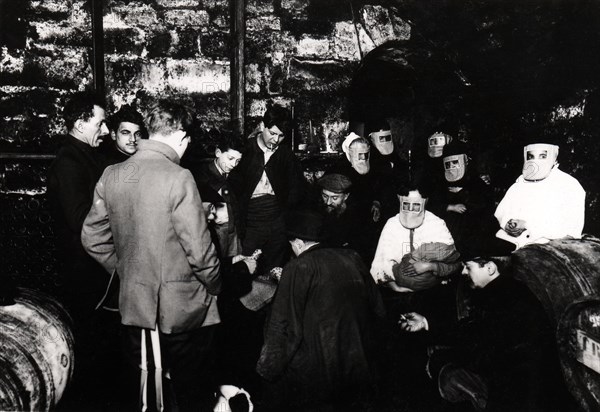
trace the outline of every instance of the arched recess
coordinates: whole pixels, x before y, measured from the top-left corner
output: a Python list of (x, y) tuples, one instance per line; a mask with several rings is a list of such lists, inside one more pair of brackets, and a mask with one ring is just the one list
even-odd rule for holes
[(386, 119), (391, 124), (395, 143), (400, 147), (404, 157), (408, 157), (408, 150), (419, 150), (424, 137), (429, 135), (438, 129), (457, 131), (461, 120), (457, 114), (466, 112), (463, 107), (469, 85), (467, 80), (445, 55), (435, 50), (428, 44), (415, 41), (393, 41), (384, 43), (370, 52), (363, 58), (350, 87), (349, 100), (350, 129), (362, 135), (371, 121)]

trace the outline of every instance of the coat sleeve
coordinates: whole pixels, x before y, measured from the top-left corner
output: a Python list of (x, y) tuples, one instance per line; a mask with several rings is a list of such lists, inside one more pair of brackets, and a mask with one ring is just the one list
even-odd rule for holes
[(71, 232), (77, 234), (81, 233), (83, 223), (92, 205), (92, 199), (90, 198), (88, 177), (81, 171), (87, 168), (71, 156), (65, 155), (55, 166), (51, 176), (49, 184), (55, 186), (55, 191), (60, 209), (63, 213), (66, 224)]
[(86, 252), (102, 265), (108, 273), (113, 273), (116, 267), (117, 259), (112, 232), (110, 227), (108, 214), (105, 201), (105, 196), (104, 175), (96, 185), (92, 206), (82, 225), (81, 236), (81, 241)]
[(210, 294), (217, 295), (221, 289), (220, 267), (215, 248), (212, 242), (207, 222), (201, 203), (200, 195), (191, 173), (183, 169), (171, 189), (170, 197), (173, 204), (171, 217), (174, 229), (181, 245), (185, 251), (191, 268), (194, 274), (205, 287)]
[(305, 264), (297, 264), (297, 262), (290, 262), (284, 269), (282, 275), (271, 310), (271, 316), (265, 329), (264, 343), (256, 369), (260, 376), (268, 380), (273, 380), (282, 375), (296, 353), (303, 339), (303, 321), (305, 308), (312, 279), (312, 270)]

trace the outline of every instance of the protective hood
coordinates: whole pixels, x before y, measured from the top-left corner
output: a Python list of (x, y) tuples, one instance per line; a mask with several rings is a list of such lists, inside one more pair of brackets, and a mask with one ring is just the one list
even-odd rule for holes
[(444, 156), (443, 161), (445, 172), (445, 177), (448, 182), (456, 182), (462, 179), (466, 173), (467, 161), (467, 156), (464, 154), (456, 154), (458, 155)]
[(368, 144), (357, 143), (351, 147), (352, 143), (356, 140), (361, 138), (361, 137), (352, 132), (346, 138), (342, 144), (342, 148), (355, 171), (360, 174), (363, 175), (368, 173), (370, 169), (369, 152), (369, 148)]
[(452, 141), (452, 136), (443, 133), (437, 132), (429, 137), (428, 142), (428, 155), (432, 158), (438, 158), (442, 156), (444, 146)]
[(531, 144), (524, 147), (524, 161), (522, 173), (525, 180), (532, 181), (537, 181), (545, 179), (550, 173), (556, 163), (559, 147), (555, 145), (543, 143), (538, 143), (534, 144)]
[(394, 148), (391, 132), (390, 130), (379, 130), (381, 131), (369, 133), (369, 136), (373, 144), (382, 155), (388, 155), (392, 153)]
[(408, 229), (414, 229), (421, 226), (425, 217), (425, 207), (427, 199), (422, 197), (418, 191), (410, 191), (407, 197), (398, 195), (400, 206), (399, 218), (402, 226)]

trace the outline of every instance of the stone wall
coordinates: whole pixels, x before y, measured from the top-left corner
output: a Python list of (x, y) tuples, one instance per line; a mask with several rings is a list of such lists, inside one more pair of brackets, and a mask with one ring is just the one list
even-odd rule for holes
[[(366, 4), (354, 10), (354, 18), (347, 2), (317, 6), (309, 0), (246, 0), (246, 133), (250, 132), (270, 101), (293, 107), (296, 124), (295, 143), (305, 142), (314, 151), (327, 148), (324, 135), (333, 137), (330, 144), (335, 149), (348, 125), (347, 92), (354, 73), (362, 57), (376, 46), (390, 39), (409, 40), (411, 27), (397, 15), (396, 9)], [(126, 103), (135, 105), (143, 113), (156, 98), (171, 98), (183, 101), (192, 108), (199, 122), (196, 142), (205, 142), (229, 125), (230, 54), (230, 13), (229, 0), (105, 0), (103, 13), (106, 95), (108, 113)], [(0, 0), (0, 17), (3, 28), (0, 40), (0, 153), (53, 154), (60, 142), (54, 137), (66, 132), (61, 115), (64, 102), (72, 93), (93, 87), (92, 57), (91, 2), (83, 0), (36, 0), (22, 1)], [(0, 197), (3, 205), (12, 205), (11, 210), (28, 211), (26, 218), (5, 212), (1, 244), (27, 244), (38, 230), (38, 217), (28, 215), (48, 213), (44, 200), (46, 171), (51, 158), (6, 158), (0, 158)], [(25, 265), (26, 259), (10, 259), (7, 272), (54, 271), (54, 262)], [(201, 155), (201, 144), (195, 144), (189, 151), (195, 155)], [(21, 228), (17, 240), (9, 227)], [(53, 237), (44, 228), (44, 237)], [(30, 204), (41, 205), (30, 211)], [(307, 168), (314, 169), (312, 158)]]

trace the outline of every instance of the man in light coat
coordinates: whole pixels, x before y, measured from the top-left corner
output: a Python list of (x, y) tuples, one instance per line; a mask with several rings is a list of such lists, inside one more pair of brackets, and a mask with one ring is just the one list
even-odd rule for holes
[[(142, 365), (142, 393), (144, 393), (145, 357), (154, 359), (157, 410), (163, 402), (161, 386), (161, 360), (173, 386), (176, 401), (180, 410), (199, 410), (205, 392), (210, 393), (207, 364), (211, 356), (214, 327), (220, 320), (217, 308), (216, 296), (222, 289), (216, 250), (211, 240), (198, 189), (190, 172), (180, 167), (179, 162), (190, 141), (187, 131), (192, 123), (192, 117), (185, 107), (168, 101), (159, 101), (149, 112), (146, 118), (149, 140), (140, 141), (137, 153), (125, 162), (108, 167), (96, 187), (93, 205), (84, 223), (81, 238), (86, 251), (103, 265), (109, 273), (117, 272), (120, 278), (119, 306), (122, 318), (124, 346), (131, 366)], [(144, 341), (151, 342), (155, 357), (146, 352)]]

